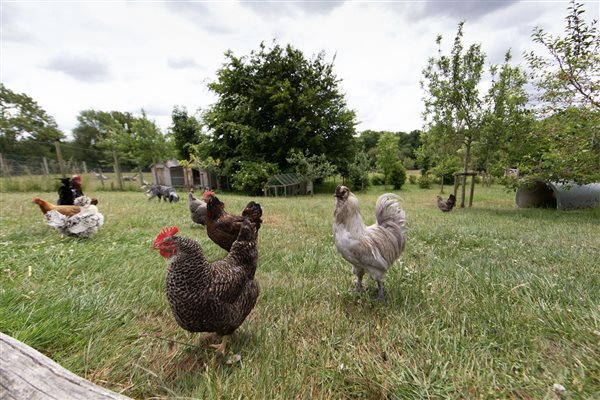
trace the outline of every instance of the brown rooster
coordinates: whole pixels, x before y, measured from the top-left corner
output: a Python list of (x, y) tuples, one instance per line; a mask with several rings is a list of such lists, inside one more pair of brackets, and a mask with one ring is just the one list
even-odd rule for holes
[(203, 193), (203, 199), (206, 203), (207, 207), (206, 223), (207, 233), (210, 239), (226, 251), (230, 251), (232, 244), (236, 239), (245, 217), (255, 224), (257, 232), (260, 228), (262, 221), (262, 210), (260, 204), (253, 201), (249, 202), (243, 211), (241, 216), (234, 215), (227, 213), (224, 209), (224, 203), (220, 201), (212, 191), (207, 191)]
[(208, 263), (198, 242), (188, 238), (176, 236), (178, 227), (165, 228), (159, 233), (154, 242), (153, 248), (158, 249), (161, 255), (168, 260), (168, 269), (166, 279), (166, 290), (169, 303), (178, 325), (184, 329), (193, 332), (214, 332), (224, 337), (221, 345), (213, 345), (221, 354), (225, 353), (227, 335), (231, 335), (242, 323), (254, 307), (259, 293), (259, 284), (254, 278), (257, 265), (258, 253), (256, 245), (256, 227), (247, 219), (242, 222), (237, 239), (233, 244), (230, 252), (224, 259)]
[(54, 210), (63, 215), (70, 217), (80, 212), (81, 208), (80, 206), (70, 205), (55, 205), (40, 198), (37, 197), (32, 200), (33, 203), (38, 204), (41, 210), (44, 215), (48, 212)]
[(386, 272), (400, 256), (405, 246), (406, 240), (406, 214), (398, 204), (399, 196), (389, 193), (381, 195), (377, 200), (375, 210), (376, 223), (367, 227), (360, 212), (357, 197), (345, 186), (338, 186), (335, 191), (336, 201), (334, 210), (333, 227), (333, 234), (336, 247), (344, 259), (353, 265), (353, 272), (357, 277), (355, 291), (364, 291), (362, 280), (365, 273), (378, 283), (378, 300), (384, 300), (384, 285), (383, 280)]

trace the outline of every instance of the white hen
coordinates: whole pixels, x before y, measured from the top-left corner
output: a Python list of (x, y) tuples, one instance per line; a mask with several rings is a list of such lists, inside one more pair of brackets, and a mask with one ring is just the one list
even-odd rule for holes
[(378, 300), (384, 300), (384, 275), (390, 267), (399, 257), (405, 247), (406, 239), (406, 214), (399, 205), (400, 196), (390, 193), (383, 194), (379, 197), (376, 204), (376, 223), (367, 227), (360, 212), (357, 197), (345, 186), (338, 186), (335, 192), (336, 202), (334, 212), (333, 231), (336, 247), (344, 259), (353, 265), (353, 273), (357, 276), (356, 291), (364, 291), (362, 280), (365, 273), (378, 283)]
[(96, 206), (91, 204), (91, 199), (86, 196), (81, 196), (74, 200), (74, 205), (81, 207), (81, 211), (71, 216), (64, 215), (55, 210), (48, 211), (45, 215), (47, 224), (51, 226), (63, 234), (68, 236), (83, 237), (88, 237), (96, 233), (98, 229), (104, 222), (104, 217), (98, 210)]

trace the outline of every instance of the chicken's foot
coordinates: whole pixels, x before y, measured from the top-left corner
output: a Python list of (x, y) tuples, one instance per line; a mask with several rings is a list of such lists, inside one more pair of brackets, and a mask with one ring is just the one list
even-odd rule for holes
[(210, 347), (213, 347), (216, 351), (218, 353), (222, 355), (223, 356), (225, 355), (226, 345), (228, 338), (228, 336), (223, 336), (222, 338), (222, 342), (219, 344), (211, 344)]
[(364, 271), (361, 270), (355, 267), (353, 269), (354, 274), (358, 277), (357, 278), (356, 283), (354, 288), (350, 289), (350, 291), (360, 292), (364, 292), (366, 290), (365, 289), (362, 282), (364, 274)]

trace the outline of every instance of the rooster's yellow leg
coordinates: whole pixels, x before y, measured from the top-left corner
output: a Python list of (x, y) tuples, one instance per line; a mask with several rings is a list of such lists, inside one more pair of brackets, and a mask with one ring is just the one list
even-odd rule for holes
[(226, 345), (228, 337), (229, 336), (223, 336), (222, 338), (222, 342), (219, 344), (213, 344), (209, 346), (215, 348), (216, 352), (219, 353), (224, 356), (225, 355)]

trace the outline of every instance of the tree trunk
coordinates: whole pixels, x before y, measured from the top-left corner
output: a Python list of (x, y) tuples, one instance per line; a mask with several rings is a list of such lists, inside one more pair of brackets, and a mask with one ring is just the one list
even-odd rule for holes
[(461, 197), (461, 203), (460, 207), (463, 208), (465, 207), (465, 198), (466, 192), (467, 174), (470, 161), (471, 145), (471, 140), (469, 139), (466, 144), (466, 148), (463, 168), (463, 172), (464, 174), (462, 178)]
[(62, 178), (66, 178), (64, 162), (61, 151), (60, 142), (57, 140), (54, 142), (56, 151), (57, 157), (59, 164), (60, 171)]
[(114, 166), (114, 171), (117, 177), (117, 179), (118, 185), (120, 190), (123, 191), (123, 183), (120, 168), (118, 157), (116, 151), (113, 151)]

